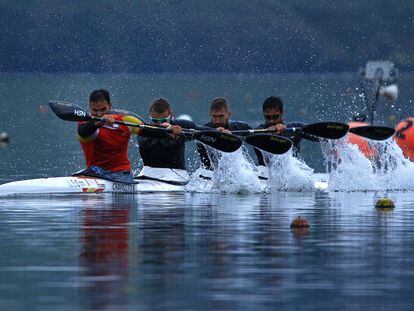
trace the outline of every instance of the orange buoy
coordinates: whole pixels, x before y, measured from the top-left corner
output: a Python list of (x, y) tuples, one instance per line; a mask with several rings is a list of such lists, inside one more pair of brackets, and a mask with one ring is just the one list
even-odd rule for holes
[(397, 124), (395, 133), (394, 138), (398, 146), (402, 149), (404, 157), (408, 158), (412, 161), (414, 161), (414, 117), (409, 117), (402, 121)]
[(292, 221), (290, 227), (291, 228), (309, 228), (310, 226), (309, 221), (304, 218), (302, 218), (299, 216), (293, 220)]
[[(376, 150), (371, 147), (368, 141), (364, 138), (360, 136), (350, 133), (348, 135), (348, 142), (351, 144), (357, 145), (359, 149), (364, 155), (365, 157), (369, 159), (374, 158), (378, 155), (377, 154)], [(356, 121), (354, 121), (347, 124), (352, 128), (356, 127), (369, 125), (368, 123)]]

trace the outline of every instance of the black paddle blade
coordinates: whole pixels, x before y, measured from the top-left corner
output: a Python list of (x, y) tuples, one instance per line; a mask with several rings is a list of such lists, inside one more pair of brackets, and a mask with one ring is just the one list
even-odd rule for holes
[(276, 135), (264, 134), (254, 134), (245, 137), (244, 140), (247, 143), (261, 150), (274, 154), (283, 154), (287, 152), (291, 148), (292, 144), (291, 140), (285, 137)]
[(240, 148), (242, 144), (242, 140), (238, 137), (231, 134), (226, 133), (214, 130), (208, 131), (202, 131), (194, 133), (194, 138), (203, 143), (214, 148), (223, 152), (233, 152)]
[(74, 104), (68, 102), (60, 101), (50, 101), (49, 104), (50, 107), (57, 116), (62, 119), (68, 121), (87, 121), (92, 120), (92, 117), (82, 108)]
[(395, 129), (390, 127), (380, 126), (371, 126), (367, 125), (369, 126), (363, 126), (355, 127), (350, 129), (349, 132), (354, 134), (360, 136), (373, 140), (385, 140), (391, 137), (395, 133)]
[(349, 125), (344, 123), (336, 122), (320, 122), (318, 123), (310, 124), (302, 127), (302, 132), (306, 134), (320, 137), (328, 139), (339, 139), (345, 136), (349, 130)]

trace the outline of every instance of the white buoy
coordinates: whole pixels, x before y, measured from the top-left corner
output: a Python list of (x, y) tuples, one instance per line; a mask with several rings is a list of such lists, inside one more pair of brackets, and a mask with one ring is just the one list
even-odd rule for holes
[(193, 120), (191, 116), (186, 114), (182, 114), (178, 116), (177, 119), (185, 120), (190, 121), (192, 122)]
[(392, 102), (394, 102), (397, 100), (398, 96), (398, 87), (396, 84), (392, 84), (381, 88), (379, 93)]
[(0, 135), (0, 142), (4, 143), (8, 143), (10, 138), (9, 137), (8, 133), (4, 132), (1, 132)]

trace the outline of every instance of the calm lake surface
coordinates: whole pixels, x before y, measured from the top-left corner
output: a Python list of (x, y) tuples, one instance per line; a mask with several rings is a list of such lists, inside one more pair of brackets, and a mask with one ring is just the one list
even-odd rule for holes
[[(159, 309), (192, 310), (196, 309), (235, 310), (287, 309), (292, 310), (326, 309), (411, 310), (413, 305), (414, 267), (414, 191), (387, 192), (381, 191), (353, 192), (323, 191), (228, 194), (199, 193), (122, 195), (46, 196), (11, 198), (0, 198), (0, 236), (2, 243), (0, 258), (0, 310), (114, 310)], [(0, 182), (46, 176), (63, 176), (82, 168), (84, 164), (80, 147), (77, 143), (75, 125), (58, 119), (42, 107), (51, 99), (64, 99), (78, 103), (85, 107), (89, 93), (96, 88), (108, 88), (113, 95), (114, 104), (147, 117), (146, 108), (151, 99), (163, 95), (170, 99), (176, 108), (176, 114), (188, 113), (200, 124), (208, 120), (208, 104), (212, 97), (223, 96), (229, 98), (235, 119), (245, 120), (254, 125), (260, 124), (260, 107), (264, 97), (278, 94), (285, 100), (288, 120), (311, 122), (322, 120), (345, 121), (363, 107), (356, 89), (359, 85), (357, 74), (297, 75), (167, 75), (9, 74), (1, 73), (0, 78), (0, 131), (8, 131), (12, 138), (8, 147), (0, 149)], [(392, 125), (402, 118), (413, 114), (411, 76), (402, 77), (400, 83), (401, 92), (399, 102), (392, 107), (384, 104), (379, 108), (378, 123)], [(305, 142), (301, 149), (306, 163), (317, 172), (325, 172), (319, 145)], [(386, 196), (395, 202), (396, 208), (390, 211), (378, 210), (374, 206), (377, 199)], [(290, 222), (299, 215), (310, 222), (310, 229), (295, 230), (290, 228)], [(191, 144), (188, 149), (188, 163), (191, 171), (199, 166)], [(131, 158), (135, 168), (140, 165), (136, 147), (131, 145)]]
[[(147, 309), (274, 309), (278, 307), (295, 310), (330, 309), (334, 306), (344, 309), (410, 309), (412, 302), (414, 251), (413, 211), (414, 193), (390, 193), (398, 207), (390, 212), (376, 210), (373, 206), (379, 195), (372, 193), (310, 193), (279, 193), (270, 195), (150, 194), (135, 196), (100, 196), (37, 198), (14, 200), (1, 199), (0, 236), (2, 243), (0, 262), (1, 287), (0, 304), (4, 310), (33, 309), (37, 310), (72, 309), (112, 310)], [(290, 221), (297, 216), (305, 217), (312, 224), (309, 230), (290, 230)]]

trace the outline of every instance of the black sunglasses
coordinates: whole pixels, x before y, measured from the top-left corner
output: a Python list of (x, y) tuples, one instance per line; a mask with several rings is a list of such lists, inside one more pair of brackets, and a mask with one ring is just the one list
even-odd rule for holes
[(281, 114), (275, 114), (271, 115), (264, 115), (265, 119), (268, 120), (276, 120), (280, 118), (281, 116)]

